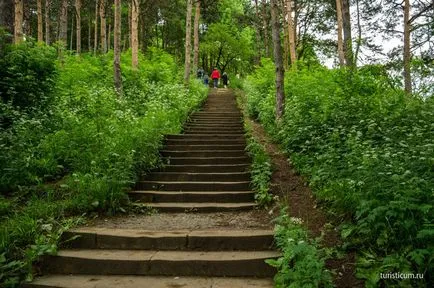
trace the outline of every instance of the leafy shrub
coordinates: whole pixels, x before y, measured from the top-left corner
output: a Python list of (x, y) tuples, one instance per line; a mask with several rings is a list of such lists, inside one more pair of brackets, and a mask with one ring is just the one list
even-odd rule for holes
[(434, 102), (432, 98), (425, 101), (407, 97), (394, 87), (394, 83), (379, 66), (365, 67), (353, 73), (337, 70), (331, 70), (318, 66), (308, 69), (301, 69), (297, 72), (292, 71), (286, 74), (285, 83), (286, 102), (284, 119), (278, 126), (274, 121), (274, 92), (259, 92), (255, 82), (263, 80), (263, 75), (271, 72), (273, 67), (263, 66), (262, 70), (267, 68), (268, 72), (261, 71), (249, 77), (246, 86), (249, 101), (269, 133), (282, 144), (297, 169), (310, 178), (311, 185), (317, 195), (335, 214), (350, 220), (342, 226), (342, 235), (348, 247), (360, 250), (358, 272), (360, 277), (367, 279), (367, 285), (398, 285), (394, 280), (379, 280), (380, 273), (408, 271), (425, 274), (425, 279), (417, 283), (410, 280), (402, 281), (402, 285), (417, 285), (432, 283), (430, 276), (434, 271), (433, 259), (434, 251), (433, 234), (434, 204), (432, 196), (434, 184), (434, 140), (433, 136), (434, 124)]
[(252, 128), (246, 121), (244, 125), (246, 131), (247, 145), (246, 149), (248, 153), (252, 160), (252, 162), (250, 170), (251, 174), (251, 183), (255, 192), (255, 199), (259, 206), (267, 206), (272, 202), (273, 198), (272, 194), (270, 192), (270, 184), (271, 180), (272, 172), (271, 160), (269, 156), (266, 152), (264, 147), (259, 143), (255, 140), (252, 134)]
[(38, 45), (32, 42), (25, 42), (17, 46), (7, 45), (5, 49), (2, 49), (0, 57), (0, 95), (3, 103), (11, 102), (14, 107), (18, 107), (24, 110), (32, 110), (37, 111), (45, 108), (52, 100), (52, 94), (50, 93), (53, 87), (56, 72), (55, 61), (57, 55), (55, 49), (47, 46)]
[(318, 248), (318, 243), (309, 239), (308, 234), (302, 225), (301, 219), (288, 217), (287, 208), (281, 209), (281, 215), (276, 219), (275, 234), (276, 243), (278, 247), (282, 252), (283, 256), (275, 260), (267, 260), (267, 263), (277, 268), (278, 271), (275, 277), (275, 287), (282, 288), (315, 287), (333, 287), (331, 273), (325, 267), (326, 254), (324, 250)]

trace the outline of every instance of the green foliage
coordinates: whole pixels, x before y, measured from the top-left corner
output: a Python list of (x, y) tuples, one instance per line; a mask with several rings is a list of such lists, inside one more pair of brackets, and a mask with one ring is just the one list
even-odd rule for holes
[[(38, 45), (32, 42), (25, 42), (17, 46), (6, 45), (5, 49), (0, 50), (0, 88), (0, 95), (3, 103), (11, 103), (12, 106), (20, 109), (37, 111), (45, 109), (48, 104), (53, 100), (51, 92), (55, 78), (56, 70), (55, 64), (56, 52), (54, 48)], [(2, 113), (3, 117), (7, 116)]]
[(244, 125), (246, 131), (247, 145), (246, 149), (252, 161), (250, 169), (251, 177), (251, 184), (255, 193), (255, 199), (259, 206), (268, 206), (272, 202), (273, 198), (272, 194), (270, 192), (270, 184), (271, 180), (272, 172), (271, 160), (265, 149), (261, 144), (257, 142), (252, 134), (252, 128), (246, 121)]
[[(9, 198), (0, 198), (0, 261), (0, 280), (11, 285), (26, 278), (32, 263), (41, 254), (54, 253), (58, 237), (44, 232), (44, 225), (64, 227), (63, 223), (68, 216), (97, 211), (111, 214), (122, 211), (128, 200), (125, 192), (136, 180), (138, 175), (160, 165), (159, 149), (162, 145), (164, 134), (178, 133), (191, 111), (199, 107), (206, 95), (207, 89), (198, 81), (192, 81), (188, 90), (182, 85), (176, 83), (177, 71), (173, 57), (157, 49), (150, 49), (149, 54), (140, 56), (140, 67), (136, 72), (131, 68), (129, 51), (122, 55), (122, 74), (124, 85), (124, 94), (120, 98), (113, 90), (113, 55), (110, 53), (96, 57), (89, 55), (65, 55), (61, 62), (53, 62), (56, 78), (52, 88), (43, 91), (51, 100), (51, 105), (38, 113), (28, 113), (17, 108), (12, 101), (1, 104), (0, 109), (14, 119), (9, 126), (0, 128), (0, 146), (2, 150), (0, 157), (0, 192)], [(31, 49), (50, 49), (43, 47), (16, 47), (24, 50), (23, 54), (31, 58)], [(38, 60), (41, 55), (35, 52), (35, 56)]]
[[(337, 70), (330, 70), (317, 66), (309, 68), (300, 64), (301, 70), (297, 72), (292, 71), (286, 74), (286, 103), (284, 120), (278, 126), (274, 121), (274, 93), (260, 91), (256, 81), (263, 81), (263, 74), (272, 73), (272, 66), (264, 66), (246, 82), (249, 104), (267, 129), (283, 146), (298, 170), (310, 177), (311, 186), (318, 197), (337, 215), (350, 220), (342, 228), (342, 236), (346, 240), (348, 248), (356, 248), (363, 252), (359, 254), (358, 276), (369, 279), (370, 285), (399, 285), (393, 280), (381, 280), (372, 274), (408, 271), (425, 274), (424, 280), (416, 282), (409, 280), (398, 282), (404, 285), (424, 285), (434, 281), (429, 277), (434, 271), (433, 259), (434, 251), (433, 232), (434, 142), (433, 134), (434, 126), (434, 98), (424, 101), (408, 97), (394, 89), (393, 81), (377, 66), (365, 67), (353, 73)], [(267, 86), (272, 88), (273, 83), (269, 82)]]
[(275, 234), (276, 243), (283, 255), (276, 260), (267, 260), (267, 263), (279, 270), (275, 277), (275, 287), (281, 288), (316, 287), (333, 287), (331, 273), (326, 269), (325, 264), (326, 254), (323, 249), (319, 249), (317, 241), (311, 241), (304, 227), (303, 228), (301, 219), (289, 217), (286, 208), (281, 210), (281, 215), (276, 219)]

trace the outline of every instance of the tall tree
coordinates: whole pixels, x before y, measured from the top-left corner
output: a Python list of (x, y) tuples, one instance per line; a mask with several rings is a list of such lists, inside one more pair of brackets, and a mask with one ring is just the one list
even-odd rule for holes
[(191, 66), (191, 29), (192, 5), (192, 0), (187, 0), (187, 4), (186, 23), (186, 27), (185, 48), (185, 62), (184, 81), (187, 85), (189, 82)]
[(106, 18), (106, 0), (100, 0), (99, 6), (100, 16), (100, 25), (101, 23), (100, 33), (101, 51), (102, 53), (106, 53), (107, 51), (107, 37)]
[(67, 41), (68, 15), (68, 0), (62, 0), (60, 12), (59, 34), (59, 41), (62, 41), (65, 46), (67, 45)]
[(195, 10), (194, 27), (194, 45), (193, 64), (193, 71), (197, 72), (199, 60), (199, 35), (200, 17), (201, 5), (200, 0), (196, 0)]
[(115, 0), (114, 3), (115, 3), (114, 12), (114, 82), (116, 91), (120, 96), (122, 92), (122, 90), (121, 69), (120, 64), (120, 58), (121, 50), (120, 52), (121, 38), (121, 0)]
[(21, 43), (23, 40), (23, 0), (15, 0), (14, 3), (15, 18), (14, 25), (14, 43), (17, 44)]
[(260, 44), (261, 40), (261, 31), (259, 21), (260, 20), (259, 13), (258, 0), (255, 0), (255, 14), (256, 18), (255, 25), (256, 30), (255, 28), (256, 46), (257, 51), (256, 54), (256, 59), (255, 61), (257, 65), (259, 65), (262, 53), (261, 52), (261, 48)]
[(139, 48), (138, 37), (138, 27), (139, 5), (139, 0), (132, 0), (131, 19), (131, 37), (132, 59), (132, 63), (133, 69), (137, 69), (138, 65), (138, 52)]
[(282, 51), (280, 35), (280, 16), (279, 9), (278, 0), (270, 0), (271, 17), (272, 33), (274, 52), (274, 58), (276, 69), (276, 117), (278, 121), (282, 118), (284, 109), (284, 71), (282, 55)]
[(343, 28), (342, 8), (342, 4), (341, 1), (343, 0), (336, 0), (336, 6), (337, 20), (338, 28), (337, 26), (338, 44), (338, 50), (339, 62), (341, 67), (345, 66), (345, 59), (343, 38), (342, 32)]
[(289, 47), (290, 57), (292, 68), (296, 65), (297, 56), (296, 51), (296, 44), (295, 37), (296, 33), (295, 32), (293, 16), (292, 17), (293, 11), (292, 2), (291, 0), (287, 0), (286, 9), (287, 7), (287, 21), (288, 27), (289, 43)]
[(269, 41), (268, 30), (268, 23), (267, 2), (266, 0), (262, 0), (262, 13), (263, 29), (264, 37), (265, 55), (266, 57), (270, 57)]
[(50, 13), (51, 7), (51, 0), (46, 0), (45, 3), (45, 41), (47, 45), (50, 45), (51, 43), (51, 36), (50, 38), (51, 32), (51, 17)]
[(412, 93), (411, 70), (411, 49), (410, 51), (411, 45), (411, 37), (410, 33), (411, 29), (410, 14), (410, 0), (405, 0), (404, 3), (404, 48), (403, 52), (404, 66), (404, 77), (405, 91), (408, 95)]
[(343, 23), (344, 45), (344, 49), (346, 64), (349, 67), (353, 67), (354, 65), (353, 53), (352, 49), (352, 38), (351, 23), (350, 4), (350, 0), (342, 0), (342, 15)]
[(95, 15), (94, 32), (94, 54), (98, 53), (97, 52), (98, 46), (98, 22), (99, 0), (95, 0)]
[(80, 0), (75, 0), (76, 27), (76, 50), (77, 54), (80, 54), (81, 52), (81, 11), (82, 1)]
[(37, 14), (38, 38), (38, 42), (41, 43), (43, 42), (43, 24), (42, 7), (42, 0), (37, 0)]

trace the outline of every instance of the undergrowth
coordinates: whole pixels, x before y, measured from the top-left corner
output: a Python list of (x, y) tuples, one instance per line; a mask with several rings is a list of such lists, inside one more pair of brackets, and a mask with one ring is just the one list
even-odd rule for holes
[[(261, 67), (245, 81), (244, 88), (247, 94), (248, 113), (260, 121), (274, 140), (280, 143), (298, 171), (310, 179), (310, 185), (319, 200), (336, 219), (342, 221), (340, 231), (348, 249), (357, 251), (357, 276), (366, 280), (367, 287), (429, 287), (433, 285), (434, 265), (434, 211), (433, 206), (434, 168), (434, 96), (425, 100), (406, 96), (380, 66), (367, 66), (354, 71), (332, 70), (319, 66), (305, 67), (301, 61), (298, 71), (289, 71), (285, 78), (285, 116), (279, 124), (275, 122), (274, 64), (265, 58)], [(380, 279), (380, 275), (394, 272), (424, 274), (423, 280)]]
[[(68, 217), (94, 211), (112, 214), (122, 210), (129, 202), (125, 193), (136, 180), (138, 175), (160, 165), (159, 151), (164, 135), (179, 132), (190, 112), (199, 107), (206, 96), (206, 87), (198, 81), (193, 81), (187, 90), (177, 79), (177, 66), (171, 55), (156, 49), (151, 49), (147, 55), (140, 55), (140, 65), (137, 71), (132, 70), (130, 51), (122, 55), (123, 96), (119, 97), (113, 89), (113, 52), (101, 56), (83, 55), (64, 55), (62, 61), (57, 60), (56, 50), (28, 42), (18, 46), (7, 46), (1, 58), (2, 76), (0, 80), (0, 120), (0, 146), (2, 151), (0, 158), (0, 282), (13, 286), (32, 275), (31, 264), (37, 255), (54, 250), (42, 248), (49, 243), (56, 243), (59, 231), (69, 226)], [(49, 234), (46, 227), (52, 227)]]
[(282, 208), (280, 215), (276, 220), (275, 233), (275, 237), (276, 245), (282, 253), (282, 256), (276, 260), (272, 259), (267, 261), (267, 263), (279, 270), (274, 278), (275, 283), (275, 287), (279, 288), (318, 287), (333, 287), (331, 273), (326, 269), (325, 262), (327, 258), (327, 252), (325, 248), (319, 248), (319, 241), (322, 239), (310, 239), (307, 231), (303, 224), (302, 219), (289, 217), (287, 208)]

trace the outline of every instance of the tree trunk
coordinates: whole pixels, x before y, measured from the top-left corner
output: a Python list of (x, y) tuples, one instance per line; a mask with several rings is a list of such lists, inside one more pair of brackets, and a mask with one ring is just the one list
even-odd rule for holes
[(107, 40), (106, 38), (107, 44), (107, 50), (108, 52), (111, 48), (111, 32), (112, 28), (110, 23), (108, 26), (107, 35)]
[(74, 32), (74, 17), (71, 17), (71, 26), (70, 41), (70, 49), (68, 49), (72, 51), (73, 50), (73, 46)]
[(37, 14), (38, 38), (38, 42), (41, 43), (43, 42), (43, 24), (42, 7), (42, 0), (37, 0)]
[(184, 81), (187, 85), (189, 82), (190, 75), (191, 55), (191, 27), (192, 7), (192, 0), (187, 0), (187, 6), (186, 23), (186, 27), (185, 48), (185, 66), (184, 77)]
[(98, 53), (97, 52), (98, 46), (98, 16), (99, 0), (95, 0), (95, 15), (94, 36), (94, 54)]
[[(288, 29), (283, 28), (283, 33), (283, 61), (285, 70), (288, 69), (289, 63), (289, 40)], [(281, 11), (283, 11), (283, 15), (282, 26), (286, 28), (288, 24), (287, 20), (288, 20), (286, 9), (287, 4), (288, 0), (281, 0)]]
[(101, 0), (100, 3), (100, 12), (101, 24), (100, 35), (101, 47), (101, 51), (102, 53), (106, 53), (107, 51), (107, 43), (106, 24), (106, 0)]
[(270, 0), (271, 10), (271, 17), (272, 33), (274, 52), (274, 57), (276, 69), (276, 119), (279, 120), (282, 118), (284, 109), (284, 70), (282, 56), (282, 51), (280, 35), (279, 12), (278, 0)]
[(336, 0), (337, 21), (338, 26), (337, 30), (338, 40), (338, 54), (340, 67), (344, 67), (345, 65), (345, 59), (344, 48), (342, 31), (343, 29), (342, 7), (342, 5), (341, 0)]
[(14, 25), (14, 44), (18, 44), (22, 42), (23, 40), (23, 1), (21, 0), (15, 0), (14, 3), (14, 9), (15, 15), (14, 20), (15, 18)]
[(255, 0), (255, 9), (256, 19), (255, 23), (256, 29), (256, 35), (255, 33), (256, 39), (256, 46), (257, 50), (255, 59), (256, 65), (260, 65), (261, 53), (262, 55), (261, 50), (260, 44), (261, 42), (261, 31), (259, 22), (258, 22), (260, 18), (259, 15), (259, 13), (258, 0)]
[(200, 0), (196, 0), (195, 14), (194, 23), (194, 47), (193, 66), (193, 71), (196, 72), (198, 68), (199, 60), (199, 33), (200, 17), (200, 13), (201, 5)]
[(62, 0), (60, 14), (60, 18), (59, 37), (58, 41), (62, 41), (63, 45), (67, 45), (67, 30), (68, 10), (68, 0)]
[(287, 5), (288, 25), (289, 45), (289, 49), (291, 64), (292, 67), (295, 68), (297, 57), (296, 50), (295, 35), (296, 35), (294, 27), (293, 16), (292, 18), (293, 11), (292, 2), (291, 0), (287, 0)]
[(90, 17), (91, 13), (91, 8), (89, 8), (88, 13), (88, 42), (87, 49), (88, 47), (87, 51), (90, 52), (92, 51), (91, 39), (92, 37), (92, 28), (91, 15)]
[(131, 37), (132, 59), (132, 65), (133, 69), (137, 69), (138, 67), (138, 52), (139, 48), (138, 37), (138, 28), (139, 6), (139, 0), (132, 0), (131, 21)]
[[(126, 33), (125, 37), (128, 37), (128, 46), (132, 48), (132, 13), (132, 6), (135, 2), (135, 0), (131, 0), (132, 3), (128, 3), (128, 25), (129, 33)], [(126, 46), (126, 43), (124, 43), (124, 46)], [(129, 35), (131, 36), (128, 36)]]
[(342, 13), (343, 23), (344, 45), (344, 49), (346, 64), (349, 67), (353, 67), (354, 63), (352, 47), (352, 42), (351, 21), (350, 8), (350, 4), (349, 0), (342, 0)]
[(122, 92), (121, 72), (120, 62), (120, 58), (121, 50), (120, 52), (121, 30), (121, 0), (115, 0), (114, 21), (114, 82), (116, 91), (120, 96)]
[(356, 49), (354, 59), (354, 65), (357, 66), (358, 58), (359, 53), (362, 39), (362, 29), (361, 22), (360, 9), (359, 0), (356, 0), (357, 18), (357, 24), (358, 36)]
[(51, 43), (50, 39), (51, 29), (50, 13), (51, 5), (51, 0), (46, 0), (45, 5), (45, 41), (47, 45), (50, 45)]
[(81, 52), (81, 4), (82, 6), (81, 0), (75, 0), (76, 19), (76, 50), (77, 54), (80, 54)]
[(270, 57), (269, 41), (268, 30), (267, 11), (267, 4), (266, 0), (262, 0), (262, 15), (263, 27), (264, 37), (265, 55), (266, 57)]
[(410, 10), (410, 2), (409, 0), (405, 0), (404, 3), (404, 53), (403, 57), (404, 61), (404, 74), (405, 92), (410, 95), (412, 93), (411, 70), (411, 48), (410, 43), (411, 39), (411, 35)]

